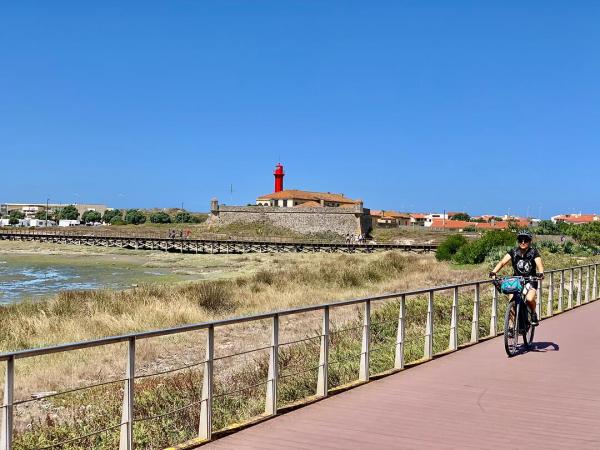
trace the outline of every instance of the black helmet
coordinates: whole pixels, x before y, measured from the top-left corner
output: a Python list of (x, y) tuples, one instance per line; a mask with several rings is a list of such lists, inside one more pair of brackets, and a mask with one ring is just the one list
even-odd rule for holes
[(524, 239), (528, 241), (529, 242), (531, 242), (533, 237), (532, 238), (532, 234), (530, 232), (523, 230), (525, 231), (520, 231), (517, 235), (517, 239), (518, 241)]

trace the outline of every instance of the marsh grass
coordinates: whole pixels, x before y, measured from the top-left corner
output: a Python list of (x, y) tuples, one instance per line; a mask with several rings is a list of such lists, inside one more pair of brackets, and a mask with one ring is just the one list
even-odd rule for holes
[[(429, 257), (387, 253), (360, 257), (349, 255), (334, 255), (309, 261), (280, 259), (275, 270), (258, 272), (242, 279), (167, 287), (153, 286), (118, 292), (103, 291), (60, 294), (41, 304), (26, 304), (6, 308), (0, 317), (9, 332), (3, 336), (2, 345), (29, 346), (31, 342), (61, 337), (72, 331), (78, 336), (99, 337), (95, 334), (149, 328), (148, 323), (176, 324), (274, 308), (334, 300), (336, 291), (343, 298), (387, 291), (399, 291), (409, 287), (444, 284), (479, 278), (486, 267), (454, 269), (445, 264), (436, 263)], [(202, 365), (191, 369), (137, 379), (135, 389), (135, 441), (138, 448), (159, 448), (193, 438), (197, 435), (202, 379)], [(107, 386), (58, 396), (43, 402), (34, 415), (21, 414), (15, 442), (15, 449), (37, 448), (73, 438), (116, 423), (120, 420), (123, 389), (122, 382)], [(257, 416), (263, 413), (268, 365), (268, 350), (244, 358), (226, 357), (215, 368), (214, 428), (218, 430)], [(362, 318), (361, 308), (343, 307), (331, 317), (329, 384), (332, 389), (355, 381), (358, 376), (361, 346)], [(311, 339), (280, 347), (278, 399), (280, 407), (315, 395), (320, 340)], [(95, 361), (102, 361), (103, 377), (115, 371), (105, 366), (115, 351), (107, 349), (94, 357), (84, 352), (79, 357), (55, 356), (42, 369), (32, 361), (22, 367), (20, 398), (45, 385), (48, 373), (74, 367), (68, 376), (89, 382), (97, 368)], [(379, 302), (372, 308), (370, 365), (371, 375), (393, 369), (399, 302), (393, 299)], [(406, 299), (405, 363), (415, 362), (423, 357), (427, 297), (413, 296)], [(232, 327), (219, 335), (217, 348), (225, 348), (221, 356), (264, 346), (269, 324), (262, 320), (245, 329)], [(140, 360), (149, 364), (158, 358), (182, 360), (181, 348), (188, 345), (196, 356), (203, 354), (201, 335), (189, 340), (175, 336), (171, 342), (149, 342), (139, 348)], [(446, 351), (449, 341), (452, 293), (446, 291), (436, 294), (434, 312), (434, 354)], [(459, 297), (458, 344), (470, 342), (474, 291), (463, 288)], [(114, 448), (118, 435), (116, 430), (63, 446), (67, 449)], [(320, 328), (313, 318), (287, 322), (288, 339), (319, 336)], [(490, 332), (491, 292), (482, 289), (479, 328), (481, 338)], [(504, 300), (500, 297), (498, 303), (498, 332), (502, 329)], [(87, 364), (89, 373), (83, 377), (75, 369)], [(18, 322), (20, 327), (11, 328), (11, 322)]]

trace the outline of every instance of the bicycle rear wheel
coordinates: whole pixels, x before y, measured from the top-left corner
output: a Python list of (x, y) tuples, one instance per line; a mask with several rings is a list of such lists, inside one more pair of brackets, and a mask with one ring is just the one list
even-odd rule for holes
[(510, 358), (518, 353), (518, 320), (517, 320), (519, 309), (514, 301), (510, 301), (506, 310), (504, 324), (504, 339), (505, 351)]

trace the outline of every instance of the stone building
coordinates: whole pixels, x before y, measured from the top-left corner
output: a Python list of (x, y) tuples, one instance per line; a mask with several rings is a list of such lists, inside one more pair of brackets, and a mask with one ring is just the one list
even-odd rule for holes
[(270, 206), (229, 206), (219, 205), (217, 199), (212, 200), (208, 224), (223, 225), (242, 222), (250, 223), (254, 222), (265, 223), (303, 233), (333, 232), (342, 235), (353, 235), (368, 234), (371, 229), (371, 217), (368, 209), (364, 208), (360, 201), (349, 206), (329, 206), (298, 204), (290, 207)]

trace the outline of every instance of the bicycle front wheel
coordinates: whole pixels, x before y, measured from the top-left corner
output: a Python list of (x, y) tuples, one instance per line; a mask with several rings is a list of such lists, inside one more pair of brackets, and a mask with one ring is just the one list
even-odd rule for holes
[(515, 302), (511, 301), (508, 305), (506, 310), (504, 324), (504, 339), (505, 351), (510, 358), (518, 353), (518, 319), (517, 321), (518, 314), (518, 308)]
[(527, 347), (531, 347), (532, 346), (535, 329), (535, 328), (531, 323), (529, 319), (530, 313), (529, 309), (526, 305), (525, 307), (524, 316), (525, 314), (527, 320), (523, 321), (526, 323), (526, 328), (524, 333), (523, 334), (524, 345)]

